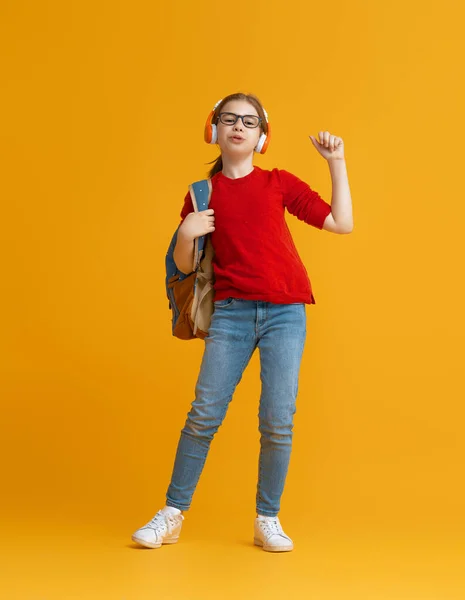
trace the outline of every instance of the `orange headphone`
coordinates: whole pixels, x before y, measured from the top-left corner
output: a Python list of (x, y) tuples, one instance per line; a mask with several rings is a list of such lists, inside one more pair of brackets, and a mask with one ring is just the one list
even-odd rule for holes
[[(206, 143), (213, 144), (217, 143), (217, 125), (214, 123), (212, 123), (212, 118), (216, 108), (221, 103), (222, 99), (215, 104), (208, 117), (205, 125), (204, 134), (204, 139)], [(263, 131), (254, 150), (258, 153), (264, 154), (266, 151), (270, 141), (270, 136), (271, 130), (270, 125), (268, 119), (268, 115), (265, 109), (263, 108), (266, 120), (268, 132), (266, 135)]]

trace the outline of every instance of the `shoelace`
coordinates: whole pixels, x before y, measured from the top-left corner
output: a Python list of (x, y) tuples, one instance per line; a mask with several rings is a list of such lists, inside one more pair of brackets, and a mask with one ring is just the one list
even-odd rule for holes
[(266, 531), (271, 534), (280, 534), (285, 535), (281, 526), (279, 522), (278, 518), (273, 518), (271, 519), (263, 520), (259, 521), (259, 522)]
[(151, 521), (145, 526), (152, 529), (158, 533), (162, 533), (167, 527), (170, 531), (170, 525), (173, 526), (175, 521), (171, 519), (171, 515), (168, 515), (167, 520), (170, 522), (165, 521), (165, 517), (161, 511), (158, 511)]

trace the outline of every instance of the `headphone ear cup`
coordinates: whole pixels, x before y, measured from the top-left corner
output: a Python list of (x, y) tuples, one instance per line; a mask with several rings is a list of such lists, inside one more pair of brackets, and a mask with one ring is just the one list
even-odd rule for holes
[(212, 132), (210, 144), (215, 144), (217, 141), (217, 126), (216, 124), (212, 124), (211, 126)]
[(258, 153), (264, 153), (262, 150), (267, 137), (266, 134), (262, 133), (259, 139), (255, 148), (255, 151)]
[(210, 113), (206, 121), (204, 132), (204, 139), (206, 143), (212, 144), (216, 143), (217, 137), (217, 130), (216, 125), (211, 122), (214, 111), (214, 108)]
[(271, 128), (269, 122), (267, 122), (268, 130), (268, 134), (262, 133), (257, 144), (255, 148), (256, 152), (261, 154), (265, 154), (266, 151), (270, 142), (271, 130)]

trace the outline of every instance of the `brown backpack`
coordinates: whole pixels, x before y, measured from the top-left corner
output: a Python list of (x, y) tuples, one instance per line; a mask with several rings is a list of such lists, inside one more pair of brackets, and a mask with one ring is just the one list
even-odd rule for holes
[[(198, 338), (203, 339), (207, 336), (214, 308), (213, 304), (214, 290), (214, 275), (212, 263), (214, 252), (209, 233), (194, 240), (194, 256), (193, 271), (187, 275), (179, 271), (173, 258), (179, 227), (179, 225), (174, 234), (166, 255), (166, 292), (172, 314), (172, 334), (179, 339), (187, 340)], [(195, 213), (207, 210), (211, 198), (212, 186), (210, 178), (192, 183), (188, 185)]]

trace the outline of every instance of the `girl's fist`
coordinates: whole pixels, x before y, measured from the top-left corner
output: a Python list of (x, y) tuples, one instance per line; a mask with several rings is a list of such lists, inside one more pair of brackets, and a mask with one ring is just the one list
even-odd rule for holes
[(192, 212), (187, 215), (179, 229), (179, 234), (188, 239), (192, 239), (193, 240), (209, 233), (215, 230), (214, 223), (214, 209), (208, 209), (198, 212)]
[(344, 143), (342, 138), (332, 135), (327, 131), (323, 132), (319, 131), (319, 141), (312, 136), (309, 136), (319, 153), (326, 159), (344, 159)]

